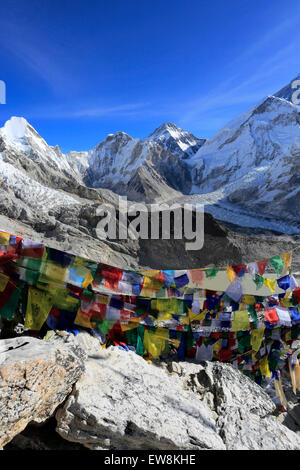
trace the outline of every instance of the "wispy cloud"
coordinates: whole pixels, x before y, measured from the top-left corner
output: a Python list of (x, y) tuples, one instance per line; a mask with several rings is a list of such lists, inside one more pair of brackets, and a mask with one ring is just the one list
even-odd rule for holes
[[(298, 68), (298, 56), (299, 34), (291, 35), (291, 29), (299, 24), (299, 16), (290, 19), (286, 20), (268, 32), (261, 38), (252, 44), (233, 60), (228, 67), (227, 77), (215, 86), (211, 91), (204, 95), (192, 98), (182, 109), (182, 114), (179, 121), (182, 126), (201, 126), (208, 130), (213, 129), (218, 120), (224, 125), (231, 114), (230, 109), (242, 104), (246, 108), (255, 104), (267, 95), (274, 93), (284, 84), (277, 80), (275, 76), (281, 76), (280, 72)], [(281, 48), (276, 50), (273, 46), (275, 39), (279, 39), (284, 35)], [(290, 75), (289, 79), (294, 78)]]
[(0, 17), (0, 40), (2, 48), (15, 58), (37, 77), (43, 80), (54, 93), (62, 91), (69, 90), (74, 85), (74, 76), (68, 70), (67, 65), (68, 61), (66, 60), (64, 65), (57, 59), (62, 53), (62, 49), (59, 44), (55, 41), (55, 37), (48, 41), (44, 41), (42, 36), (38, 33), (36, 28), (30, 27), (26, 21), (18, 21), (10, 16), (8, 17)]
[(73, 118), (86, 117), (100, 117), (108, 115), (116, 115), (121, 116), (123, 115), (134, 114), (134, 115), (138, 113), (143, 112), (149, 103), (129, 103), (125, 104), (116, 106), (104, 107), (86, 108), (80, 109), (67, 113), (67, 117)]
[(68, 119), (91, 118), (100, 118), (109, 116), (113, 117), (132, 116), (137, 116), (147, 111), (150, 103), (127, 103), (113, 106), (80, 107), (74, 108), (70, 108), (66, 106), (48, 107), (43, 106), (41, 109), (33, 109), (30, 113), (29, 118), (50, 119)]

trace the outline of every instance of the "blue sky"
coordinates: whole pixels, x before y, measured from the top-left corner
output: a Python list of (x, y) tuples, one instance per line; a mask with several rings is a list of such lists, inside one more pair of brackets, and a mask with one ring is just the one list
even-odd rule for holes
[(25, 117), (51, 145), (59, 145), (63, 151), (89, 149), (105, 138), (107, 134), (122, 130), (135, 137), (144, 137), (165, 121), (171, 121), (201, 137), (209, 137), (227, 122), (265, 96), (277, 91), (300, 72), (299, 56), (300, 32), (300, 4), (298, 0), (252, 0), (105, 0), (53, 0), (7, 1), (0, 3), (0, 79), (7, 83), (7, 103), (0, 106), (0, 126), (13, 115)]

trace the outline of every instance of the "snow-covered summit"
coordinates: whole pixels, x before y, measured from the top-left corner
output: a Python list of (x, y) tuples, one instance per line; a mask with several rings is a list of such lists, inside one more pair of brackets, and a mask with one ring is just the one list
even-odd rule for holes
[(206, 139), (200, 139), (196, 137), (192, 134), (185, 131), (173, 123), (165, 122), (160, 126), (152, 133), (148, 137), (149, 140), (153, 140), (155, 141), (164, 148), (169, 150), (173, 153), (179, 156), (184, 158), (188, 158), (194, 155), (201, 146), (205, 143)]
[(24, 119), (26, 118), (13, 116), (6, 122), (1, 132), (2, 135), (7, 137), (10, 141), (15, 142), (19, 142), (23, 143), (26, 138), (26, 136), (28, 129), (29, 123)]
[(23, 154), (38, 164), (39, 161), (56, 169), (65, 171), (73, 175), (73, 171), (67, 160), (60, 150), (58, 146), (54, 147), (49, 146), (47, 143), (29, 123), (24, 117), (13, 117), (8, 120), (0, 130), (0, 138), (4, 147), (10, 150), (11, 153), (20, 155)]

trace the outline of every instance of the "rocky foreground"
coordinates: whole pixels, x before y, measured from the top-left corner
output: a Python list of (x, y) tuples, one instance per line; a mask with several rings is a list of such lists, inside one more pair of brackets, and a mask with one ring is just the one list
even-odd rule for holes
[(142, 449), (146, 450), (263, 449), (274, 449), (291, 450), (300, 448), (300, 429), (295, 420), (299, 400), (294, 399), (292, 417), (285, 412), (280, 415), (273, 401), (265, 391), (229, 364), (214, 362), (197, 364), (186, 362), (148, 362), (131, 351), (127, 352), (114, 347), (102, 349), (98, 339), (83, 331), (76, 336), (62, 332), (51, 333), (46, 341), (24, 336), (0, 341), (0, 449), (40, 449), (125, 450)]

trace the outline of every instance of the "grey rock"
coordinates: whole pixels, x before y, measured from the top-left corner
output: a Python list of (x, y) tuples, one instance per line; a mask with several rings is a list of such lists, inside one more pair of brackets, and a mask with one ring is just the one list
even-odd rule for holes
[(217, 415), (216, 424), (218, 432), (226, 446), (230, 450), (286, 450), (299, 449), (300, 442), (299, 436), (283, 425), (275, 415), (276, 406), (266, 392), (253, 381), (229, 364), (213, 362), (202, 363), (198, 371), (196, 365), (184, 363), (184, 378), (186, 388), (193, 390)]
[(79, 347), (66, 347), (62, 345), (54, 345), (41, 340), (25, 336), (0, 341), (0, 449), (16, 436), (23, 431), (27, 424), (33, 421), (37, 423), (43, 422), (53, 415), (55, 410), (65, 399), (72, 389), (73, 384), (77, 381), (84, 371), (83, 353)]
[(182, 381), (177, 374), (170, 376), (161, 368), (147, 363), (144, 359), (132, 352), (125, 352), (115, 348), (109, 348), (86, 362), (86, 372), (76, 384), (72, 393), (63, 407), (58, 409), (56, 415), (58, 432), (60, 436), (72, 442), (80, 443), (91, 449), (194, 449), (224, 449), (225, 447), (216, 429), (213, 413), (199, 399), (192, 391), (184, 390)]
[(65, 331), (59, 331), (49, 330), (44, 339), (44, 340), (48, 341), (57, 345), (61, 344), (71, 348), (75, 354), (79, 354), (81, 359), (86, 360), (88, 357), (99, 354), (104, 338), (101, 338), (101, 335), (93, 335), (83, 330), (78, 333), (79, 334), (74, 335)]

